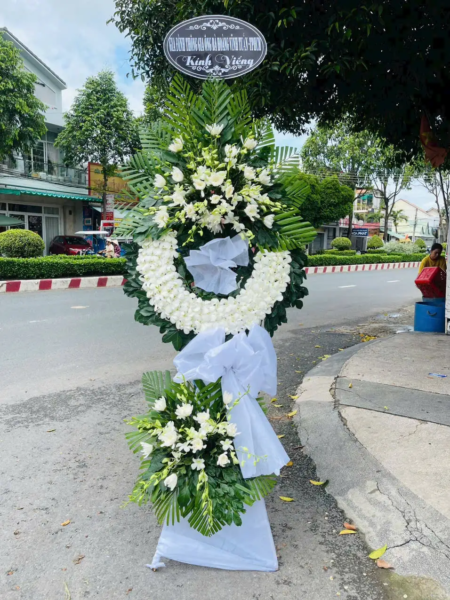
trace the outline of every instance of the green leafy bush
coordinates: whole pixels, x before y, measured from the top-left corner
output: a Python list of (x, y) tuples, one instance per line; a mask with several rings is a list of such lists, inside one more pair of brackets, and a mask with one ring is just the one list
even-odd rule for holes
[(334, 248), (341, 251), (351, 249), (351, 244), (352, 246), (350, 239), (343, 237), (338, 237), (333, 240), (331, 244), (332, 248)]
[(445, 242), (441, 244), (443, 247), (444, 253), (447, 249), (447, 242), (446, 244)]
[(419, 247), (415, 244), (409, 243), (402, 243), (395, 241), (391, 241), (384, 245), (384, 250), (386, 254), (416, 254), (422, 251)]
[(66, 257), (67, 259), (51, 257), (43, 258), (30, 258), (26, 259), (14, 258), (0, 258), (0, 280), (17, 279), (45, 279), (69, 277), (95, 276), (110, 275), (124, 275), (126, 268), (126, 260), (118, 258), (116, 259), (108, 259), (88, 258), (76, 260)]
[(420, 238), (418, 238), (417, 240), (416, 238), (415, 244), (418, 248), (422, 249), (426, 249), (426, 244), (424, 240)]
[(0, 256), (4, 256), (10, 258), (29, 258), (42, 256), (45, 246), (43, 239), (36, 233), (23, 229), (13, 229), (0, 233)]
[(393, 255), (369, 254), (353, 256), (330, 255), (326, 255), (308, 257), (308, 266), (334, 266), (345, 265), (368, 264), (390, 263), (405, 262), (412, 262), (419, 261), (423, 258), (423, 254), (408, 255)]
[(329, 250), (325, 250), (324, 253), (327, 254), (334, 254), (350, 256), (351, 255), (356, 255), (356, 250), (342, 250), (333, 249)]
[(382, 248), (368, 248), (366, 254), (386, 254), (386, 253), (383, 246)]
[(367, 249), (378, 249), (383, 247), (384, 243), (381, 237), (377, 235), (374, 235), (369, 238), (367, 245)]

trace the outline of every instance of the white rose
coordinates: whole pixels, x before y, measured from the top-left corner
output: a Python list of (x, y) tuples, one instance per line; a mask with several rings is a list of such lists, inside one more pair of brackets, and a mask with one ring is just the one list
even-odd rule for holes
[(183, 148), (183, 141), (181, 138), (177, 138), (169, 145), (169, 149), (170, 151), (175, 153), (180, 152)]
[(200, 190), (200, 191), (205, 189), (206, 185), (205, 181), (204, 181), (200, 179), (193, 179), (193, 182), (195, 189)]
[(218, 457), (217, 464), (218, 466), (225, 467), (228, 463), (229, 465), (230, 461), (226, 452), (224, 452)]
[(225, 197), (229, 199), (229, 198), (233, 197), (234, 191), (234, 187), (231, 185), (227, 185), (225, 189)]
[(244, 171), (244, 177), (249, 180), (253, 180), (255, 177), (255, 172), (254, 168), (249, 166), (245, 166)]
[(217, 172), (212, 172), (209, 177), (209, 184), (215, 186), (221, 186), (226, 176), (226, 171), (221, 171)]
[(143, 458), (148, 458), (148, 456), (152, 453), (153, 449), (153, 445), (148, 443), (142, 442), (141, 443), (142, 448), (141, 453), (143, 456)]
[(218, 204), (222, 199), (222, 197), (216, 194), (213, 194), (210, 199), (210, 202), (213, 204)]
[(166, 400), (164, 397), (160, 397), (154, 404), (154, 407), (153, 407), (155, 410), (160, 412), (165, 410), (166, 408)]
[(233, 394), (229, 392), (225, 391), (223, 394), (223, 401), (225, 405), (226, 405), (230, 404), (233, 400)]
[(220, 136), (221, 133), (224, 128), (224, 125), (219, 125), (215, 123), (214, 124), (206, 126), (206, 130), (212, 135), (210, 136), (216, 137)]
[(184, 178), (183, 172), (177, 167), (173, 167), (171, 175), (174, 181), (178, 183), (182, 182)]
[(170, 489), (172, 491), (174, 490), (177, 485), (177, 481), (178, 479), (176, 474), (171, 474), (171, 475), (167, 477), (164, 481), (164, 485)]
[(178, 439), (178, 434), (176, 430), (172, 427), (166, 426), (166, 428), (159, 434), (159, 438), (163, 446), (169, 447), (173, 447)]
[(172, 194), (171, 198), (173, 201), (174, 205), (181, 206), (182, 206), (186, 203), (185, 196), (185, 192), (177, 190)]
[(263, 221), (264, 225), (268, 228), (271, 229), (273, 225), (274, 219), (274, 215), (272, 214), (267, 216), (263, 219)]
[(233, 442), (230, 440), (226, 440), (220, 442), (224, 451), (227, 451), (233, 447)]
[(226, 432), (229, 437), (235, 437), (238, 435), (237, 428), (236, 424), (232, 423), (228, 423), (226, 428)]
[(249, 150), (253, 150), (257, 145), (257, 141), (251, 138), (247, 138), (243, 144), (245, 148)]
[(191, 466), (192, 471), (193, 470), (197, 470), (199, 471), (205, 469), (205, 463), (203, 459), (193, 459)]
[(262, 183), (264, 185), (270, 185), (271, 183), (271, 179), (267, 171), (267, 170), (264, 169), (260, 174), (258, 178), (261, 184)]
[(244, 210), (248, 217), (253, 221), (254, 219), (259, 217), (258, 209), (256, 205), (252, 204), (249, 204)]
[(208, 409), (207, 411), (198, 413), (197, 416), (194, 417), (194, 421), (195, 420), (200, 424), (206, 423), (210, 418), (210, 414)]
[(226, 157), (233, 158), (239, 153), (239, 149), (234, 145), (231, 145), (227, 144), (224, 149)]
[(196, 452), (203, 449), (204, 447), (203, 441), (199, 438), (195, 438), (191, 441), (192, 449), (195, 453)]
[(162, 188), (166, 185), (166, 181), (164, 177), (162, 175), (158, 174), (155, 176), (154, 185), (154, 186), (158, 188)]
[(175, 412), (178, 418), (183, 419), (184, 419), (190, 416), (193, 410), (193, 406), (190, 404), (183, 404), (179, 406), (178, 406)]

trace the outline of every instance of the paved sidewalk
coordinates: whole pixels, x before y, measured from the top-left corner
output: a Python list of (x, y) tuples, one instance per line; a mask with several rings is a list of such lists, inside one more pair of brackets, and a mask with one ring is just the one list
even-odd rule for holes
[(387, 544), (388, 550), (383, 558), (394, 566), (397, 574), (415, 578), (420, 599), (450, 598), (450, 337), (432, 334), (403, 333), (376, 342), (351, 348), (332, 357), (308, 373), (298, 391), (298, 425), (300, 437), (307, 453), (315, 463), (321, 480), (329, 480), (327, 491), (335, 497), (339, 505), (358, 526), (370, 547), (379, 548)]

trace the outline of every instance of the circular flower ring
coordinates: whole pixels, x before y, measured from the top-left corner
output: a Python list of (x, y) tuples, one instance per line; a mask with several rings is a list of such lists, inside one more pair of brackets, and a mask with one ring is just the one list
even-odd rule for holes
[(178, 244), (174, 233), (169, 233), (158, 240), (148, 240), (142, 243), (137, 262), (137, 267), (146, 294), (155, 311), (164, 319), (168, 320), (185, 333), (196, 333), (217, 327), (224, 328), (227, 334), (236, 334), (260, 323), (272, 310), (274, 304), (282, 299), (290, 279), (290, 269), (291, 257), (288, 251), (275, 252), (261, 251), (255, 257), (254, 271), (237, 297), (219, 298), (204, 300), (188, 290), (185, 283), (173, 264)]

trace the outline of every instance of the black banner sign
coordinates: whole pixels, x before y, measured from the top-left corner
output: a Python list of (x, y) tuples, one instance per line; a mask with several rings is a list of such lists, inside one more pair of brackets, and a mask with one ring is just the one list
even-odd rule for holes
[(261, 32), (253, 26), (237, 18), (220, 15), (213, 15), (194, 18), (180, 23), (171, 29), (164, 40), (164, 53), (169, 62), (178, 70), (193, 77), (204, 79), (213, 76), (225, 79), (239, 77), (249, 72), (259, 66), (266, 56), (267, 44)]

